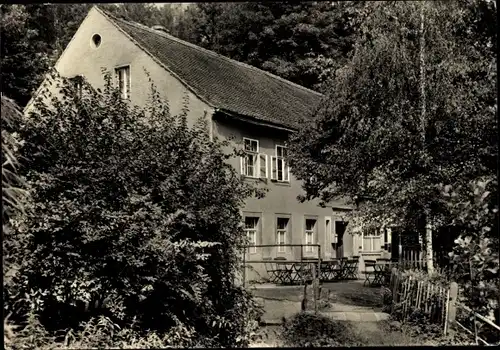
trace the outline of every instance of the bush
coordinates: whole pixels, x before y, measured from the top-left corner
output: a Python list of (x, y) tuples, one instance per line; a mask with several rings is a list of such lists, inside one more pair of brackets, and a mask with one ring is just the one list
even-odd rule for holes
[(460, 299), (475, 311), (500, 325), (500, 313), (499, 265), (498, 212), (498, 184), (496, 178), (485, 178), (470, 183), (468, 187), (452, 189), (451, 185), (443, 188), (443, 194), (446, 199), (451, 211), (455, 217), (454, 224), (463, 227), (460, 235), (455, 241), (455, 246), (453, 251), (450, 255), (452, 263), (452, 278), (460, 285)]
[(304, 347), (339, 346), (361, 345), (356, 343), (354, 334), (348, 322), (345, 322), (332, 320), (325, 316), (311, 314), (302, 312), (296, 315), (284, 324), (282, 337), (285, 346)]
[(205, 119), (200, 118), (192, 129), (187, 126), (188, 101), (179, 116), (171, 116), (168, 105), (152, 86), (150, 100), (144, 109), (130, 106), (112, 86), (110, 75), (106, 74), (104, 91), (97, 91), (83, 81), (83, 95), (77, 96), (73, 83), (53, 73), (50, 85), (58, 88), (56, 92), (41, 91), (49, 104), (36, 100), (36, 108), (25, 121), (21, 132), (27, 144), (21, 151), (27, 160), (25, 176), (34, 194), (28, 204), (31, 214), (15, 221), (16, 236), (11, 238), (26, 241), (25, 249), (14, 257), (21, 267), (15, 277), (15, 282), (6, 292), (5, 311), (13, 313), (13, 321), (25, 327), (28, 310), (38, 313), (41, 324), (52, 334), (68, 327), (76, 331), (82, 323), (103, 318), (123, 329), (133, 329), (142, 337), (155, 332), (161, 337), (175, 329), (183, 329), (195, 339), (209, 339), (213, 346), (244, 346), (248, 340), (248, 321), (256, 313), (251, 296), (235, 283), (240, 262), (239, 246), (246, 242), (239, 210), (247, 196), (263, 194), (244, 183), (226, 161), (232, 154), (223, 153), (224, 142), (210, 140)]

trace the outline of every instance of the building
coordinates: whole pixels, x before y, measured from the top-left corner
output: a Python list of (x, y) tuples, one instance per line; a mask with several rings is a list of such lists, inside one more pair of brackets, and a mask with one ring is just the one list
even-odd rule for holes
[[(172, 114), (180, 113), (185, 96), (189, 99), (188, 122), (192, 123), (201, 116), (208, 118), (211, 136), (228, 139), (245, 149), (246, 157), (232, 158), (231, 163), (247, 181), (256, 183), (269, 189), (264, 199), (251, 198), (247, 200), (242, 212), (246, 231), (252, 243), (257, 245), (308, 244), (320, 244), (322, 258), (359, 255), (364, 240), (358, 235), (342, 235), (346, 228), (342, 217), (352, 208), (341, 202), (334, 202), (323, 208), (313, 201), (299, 204), (297, 197), (302, 191), (300, 182), (294, 177), (285, 161), (287, 139), (289, 134), (297, 129), (300, 118), (311, 113), (321, 100), (323, 95), (261, 70), (225, 57), (178, 39), (159, 29), (153, 29), (112, 16), (95, 6), (89, 12), (56, 64), (55, 69), (64, 77), (84, 76), (95, 88), (104, 86), (101, 67), (115, 74), (116, 83), (125, 98), (140, 106), (146, 103), (150, 90), (149, 74), (158, 90), (169, 102)], [(302, 250), (290, 247), (269, 248), (249, 248), (247, 256), (248, 260), (260, 260), (280, 256), (296, 260), (301, 255), (317, 256), (317, 250), (307, 246)], [(378, 239), (368, 238), (370, 249), (381, 250), (383, 243), (378, 235)], [(263, 272), (264, 264), (256, 264), (256, 272)], [(27, 111), (32, 107), (28, 104)]]

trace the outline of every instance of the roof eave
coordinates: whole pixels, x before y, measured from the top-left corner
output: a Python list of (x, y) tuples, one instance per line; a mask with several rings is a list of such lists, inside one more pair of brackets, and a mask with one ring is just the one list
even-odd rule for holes
[(256, 125), (267, 127), (288, 132), (293, 133), (297, 132), (298, 128), (293, 128), (289, 126), (284, 125), (267, 121), (251, 116), (244, 115), (237, 113), (231, 111), (223, 108), (215, 108), (215, 112), (220, 112), (229, 116), (232, 118), (246, 122)]

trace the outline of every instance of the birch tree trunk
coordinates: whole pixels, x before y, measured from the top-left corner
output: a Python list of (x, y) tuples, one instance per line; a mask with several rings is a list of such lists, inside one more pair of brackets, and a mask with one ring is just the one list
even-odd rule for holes
[[(425, 141), (426, 135), (426, 107), (425, 84), (425, 57), (424, 53), (425, 43), (425, 32), (424, 27), (425, 15), (424, 17), (425, 1), (420, 4), (421, 14), (420, 41), (419, 40), (420, 63), (420, 79), (421, 101), (421, 116), (420, 120), (421, 124), (421, 132), (423, 151), (423, 155), (425, 156), (426, 145)], [(426, 209), (425, 216), (425, 231), (426, 237), (425, 241), (426, 247), (426, 259), (427, 271), (430, 275), (434, 271), (433, 262), (432, 232), (431, 219), (430, 214)], [(428, 161), (425, 158), (424, 162)]]

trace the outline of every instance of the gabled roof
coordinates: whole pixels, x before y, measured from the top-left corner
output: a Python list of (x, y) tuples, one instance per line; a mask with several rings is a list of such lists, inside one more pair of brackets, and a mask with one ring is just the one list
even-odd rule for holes
[(302, 117), (308, 117), (319, 104), (323, 95), (264, 71), (186, 42), (167, 34), (136, 23), (125, 21), (99, 9), (106, 17), (133, 40), (142, 49), (150, 54), (175, 75), (199, 97), (213, 107), (230, 113), (252, 118), (269, 123), (296, 129)]

